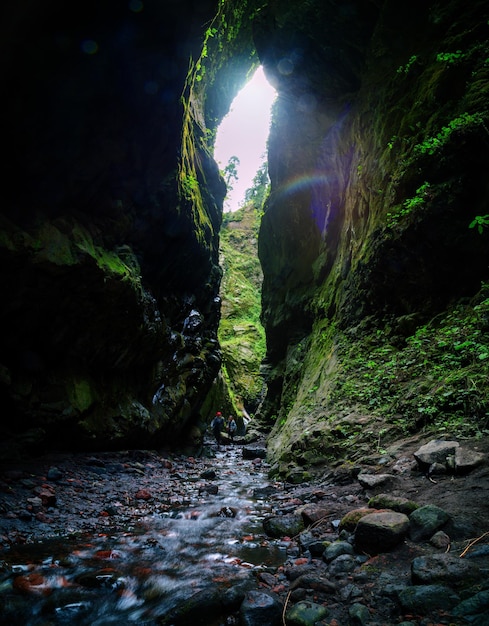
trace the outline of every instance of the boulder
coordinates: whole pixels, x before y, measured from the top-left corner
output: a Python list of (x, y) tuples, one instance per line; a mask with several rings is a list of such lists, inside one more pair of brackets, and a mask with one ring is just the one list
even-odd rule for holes
[(434, 505), (426, 505), (415, 510), (409, 517), (410, 524), (409, 531), (409, 535), (412, 540), (416, 542), (431, 538), (435, 532), (440, 529), (449, 521), (450, 517), (446, 511)]
[(448, 587), (441, 585), (425, 585), (404, 588), (399, 594), (399, 601), (402, 608), (406, 611), (417, 613), (423, 615), (437, 609), (449, 610), (459, 603), (460, 599), (456, 593)]
[(322, 605), (306, 601), (302, 601), (297, 603), (287, 612), (286, 619), (287, 626), (313, 626), (328, 616), (328, 609)]
[(393, 483), (398, 478), (392, 475), (386, 474), (374, 474), (360, 473), (357, 478), (361, 486), (365, 489), (374, 489), (387, 486)]
[(409, 516), (409, 515), (420, 506), (416, 503), (406, 498), (398, 496), (393, 496), (389, 494), (379, 494), (369, 499), (368, 505), (370, 508), (379, 509), (389, 509), (396, 512), (402, 513)]
[(324, 561), (328, 563), (332, 561), (338, 557), (338, 556), (347, 554), (353, 556), (354, 552), (353, 546), (349, 542), (345, 541), (337, 541), (330, 544), (324, 551), (322, 557)]
[(267, 535), (271, 537), (280, 538), (286, 536), (293, 537), (300, 534), (304, 528), (304, 523), (301, 515), (289, 514), (291, 515), (271, 516), (264, 519), (263, 524), (264, 529)]
[(411, 570), (412, 582), (415, 584), (428, 585), (440, 583), (444, 583), (452, 585), (463, 581), (465, 585), (476, 580), (481, 574), (479, 567), (472, 562), (450, 554), (432, 554), (415, 558), (412, 563)]
[(278, 600), (276, 596), (264, 591), (249, 591), (246, 595), (240, 607), (240, 622), (241, 626), (261, 626), (264, 624), (271, 626), (279, 626), (281, 619), (283, 609), (282, 605)]
[(486, 461), (486, 456), (482, 453), (464, 448), (460, 447), (455, 450), (455, 470), (460, 473), (465, 473), (470, 471), (482, 464)]
[(413, 454), (421, 469), (426, 470), (434, 463), (439, 463), (446, 464), (447, 460), (447, 457), (454, 455), (456, 450), (460, 444), (455, 441), (433, 440), (421, 447)]
[(358, 508), (360, 509), (355, 509), (347, 513), (341, 520), (339, 526), (339, 531), (345, 530), (349, 532), (354, 531), (360, 519), (366, 515), (370, 515), (376, 512), (368, 508)]
[(364, 552), (368, 554), (376, 554), (390, 550), (401, 542), (407, 533), (409, 526), (409, 518), (405, 515), (401, 513), (385, 511), (387, 512), (372, 513), (361, 518), (358, 523), (355, 532), (355, 546), (357, 551)]

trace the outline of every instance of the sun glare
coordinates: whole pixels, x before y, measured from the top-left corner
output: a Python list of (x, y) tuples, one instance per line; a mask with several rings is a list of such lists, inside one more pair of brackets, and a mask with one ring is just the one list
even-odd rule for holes
[(256, 71), (251, 79), (238, 94), (232, 103), (230, 111), (218, 127), (214, 150), (214, 156), (221, 170), (225, 168), (232, 156), (238, 157), (239, 161), (237, 172), (238, 179), (232, 183), (233, 189), (229, 192), (224, 204), (224, 211), (235, 211), (240, 207), (244, 199), (246, 190), (250, 188), (254, 177), (261, 165), (266, 159), (266, 144), (270, 128), (271, 107), (276, 96), (276, 92), (265, 77), (261, 65)]

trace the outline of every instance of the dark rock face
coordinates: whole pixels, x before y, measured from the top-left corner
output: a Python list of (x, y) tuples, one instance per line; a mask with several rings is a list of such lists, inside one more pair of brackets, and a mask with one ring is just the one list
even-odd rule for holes
[[(2, 23), (2, 57), (5, 91), (2, 135), (6, 159), (0, 234), (2, 312), (0, 322), (2, 440), (29, 430), (31, 443), (56, 446), (163, 444), (178, 440), (198, 418), (199, 408), (221, 364), (216, 332), (220, 313), (219, 293), (218, 238), (224, 189), (214, 161), (202, 151), (192, 184), (199, 194), (199, 210), (177, 174), (183, 125), (191, 126), (181, 104), (190, 56), (199, 56), (205, 23), (215, 14), (214, 1), (124, 3), (51, 2), (29, 2), (29, 8), (10, 6)], [(203, 177), (207, 187), (198, 188)]]
[[(474, 296), (488, 276), (489, 249), (485, 232), (479, 237), (469, 225), (476, 215), (486, 215), (489, 198), (483, 172), (487, 165), (487, 75), (476, 50), (487, 50), (487, 7), (482, 1), (468, 5), (455, 1), (446, 5), (419, 3), (403, 7), (393, 2), (359, 2), (276, 3), (265, 11), (255, 29), (256, 46), (268, 74), (278, 85), (279, 94), (269, 140), (270, 196), (264, 212), (258, 250), (263, 267), (263, 321), (267, 335), (266, 375), (269, 389), (260, 419), (273, 430), (269, 442), (269, 457), (275, 470), (285, 474), (293, 462), (307, 463), (331, 453), (326, 440), (328, 419), (338, 414), (328, 397), (342, 364), (338, 362), (334, 335), (338, 329), (358, 338), (367, 322), (381, 334), (388, 323), (410, 323), (405, 336), (461, 298)], [(370, 405), (360, 409), (370, 415)]]

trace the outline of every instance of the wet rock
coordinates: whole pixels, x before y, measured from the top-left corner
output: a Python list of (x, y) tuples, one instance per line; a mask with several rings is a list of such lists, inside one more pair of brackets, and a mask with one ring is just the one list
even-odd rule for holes
[(279, 626), (281, 621), (283, 606), (276, 596), (263, 591), (249, 591), (246, 595), (240, 607), (240, 626), (263, 626), (265, 623), (268, 626)]
[(449, 554), (434, 554), (416, 557), (412, 562), (411, 569), (412, 582), (415, 584), (428, 585), (438, 583), (456, 584), (462, 582), (467, 586), (478, 578), (481, 573), (479, 568), (474, 563)]
[(218, 514), (218, 517), (233, 518), (237, 516), (238, 511), (236, 508), (227, 506), (221, 508)]
[(62, 472), (56, 467), (50, 467), (47, 473), (47, 478), (48, 480), (57, 481), (61, 480), (63, 476)]
[(43, 505), (41, 498), (36, 496), (37, 497), (28, 498), (27, 501), (29, 507), (33, 512), (37, 512), (40, 511)]
[(345, 541), (337, 541), (330, 544), (324, 551), (322, 557), (325, 562), (329, 563), (341, 555), (353, 555), (354, 551), (353, 547), (349, 542)]
[(341, 520), (339, 526), (339, 531), (345, 530), (350, 532), (354, 531), (360, 519), (366, 515), (369, 515), (373, 513), (372, 509), (366, 508), (361, 508), (359, 509), (355, 509), (347, 513)]
[(327, 518), (331, 513), (331, 509), (326, 508), (324, 505), (308, 505), (303, 508), (301, 512), (305, 522), (306, 526), (318, 523), (320, 521)]
[(278, 491), (277, 487), (276, 487), (272, 485), (267, 485), (267, 486), (254, 489), (253, 492), (253, 496), (254, 498), (263, 499), (267, 498), (277, 493)]
[[(335, 584), (325, 576), (323, 571), (311, 565), (307, 565), (298, 572), (291, 572), (289, 569), (288, 576), (291, 579), (290, 590), (295, 590), (299, 588), (330, 594), (335, 593), (337, 589)], [(295, 577), (297, 573), (301, 573), (299, 576)]]
[(40, 498), (44, 507), (54, 507), (56, 504), (56, 496), (54, 492), (49, 489), (41, 488), (37, 488), (35, 491), (36, 495)]
[(140, 489), (135, 493), (135, 498), (139, 500), (151, 500), (153, 497), (151, 493), (146, 489)]
[(420, 506), (416, 503), (406, 498), (398, 496), (394, 496), (389, 494), (378, 494), (370, 499), (368, 503), (370, 508), (379, 509), (389, 509), (396, 512), (402, 513), (409, 516), (409, 515)]
[(445, 465), (448, 456), (454, 455), (456, 450), (460, 444), (455, 441), (433, 440), (421, 447), (413, 454), (421, 469), (426, 470), (434, 463), (441, 463)]
[(435, 547), (441, 549), (447, 549), (451, 542), (450, 538), (445, 532), (441, 531), (437, 531), (430, 539), (430, 543)]
[(266, 448), (257, 448), (243, 447), (242, 452), (243, 459), (266, 459)]
[(287, 626), (314, 626), (314, 625), (327, 617), (329, 613), (328, 609), (322, 605), (312, 602), (302, 601), (296, 603), (286, 614), (286, 620)]
[(352, 626), (363, 626), (369, 622), (370, 618), (370, 613), (368, 609), (365, 605), (358, 603), (354, 603), (349, 609), (349, 615), (351, 620)]
[(207, 479), (212, 480), (216, 478), (216, 473), (214, 470), (210, 469), (208, 470), (206, 470), (201, 473), (200, 476), (203, 479)]
[(267, 535), (271, 537), (279, 538), (287, 536), (289, 537), (293, 537), (300, 534), (304, 529), (304, 523), (301, 515), (291, 514), (290, 515), (272, 516), (265, 518), (263, 522), (263, 527)]
[(448, 587), (441, 585), (427, 585), (421, 586), (406, 587), (400, 592), (398, 597), (401, 607), (406, 611), (424, 614), (437, 609), (450, 610), (460, 602), (459, 596), (452, 590)]
[(465, 617), (470, 622), (474, 624), (489, 624), (489, 590), (483, 590), (464, 600), (453, 609), (452, 614), (456, 617)]
[(410, 524), (409, 531), (409, 535), (412, 540), (416, 542), (431, 538), (435, 532), (440, 529), (449, 521), (450, 517), (446, 511), (434, 505), (426, 505), (415, 510), (409, 517)]
[(110, 570), (107, 568), (101, 570), (84, 572), (76, 577), (76, 582), (81, 585), (88, 588), (109, 588), (113, 589), (122, 588), (124, 585), (124, 580), (120, 574), (114, 570)]
[(347, 574), (351, 573), (356, 567), (356, 562), (353, 556), (348, 554), (342, 554), (333, 560), (329, 565), (328, 570), (328, 574), (332, 577), (340, 578)]
[(219, 489), (218, 485), (210, 484), (205, 484), (207, 485), (200, 486), (199, 489), (199, 494), (206, 493), (210, 495), (215, 495), (217, 494)]
[(362, 473), (358, 475), (357, 479), (361, 486), (365, 489), (375, 489), (388, 486), (389, 485), (396, 480), (395, 476), (388, 474), (372, 474)]
[(23, 576), (19, 576), (14, 579), (13, 583), (13, 587), (17, 590), (23, 593), (38, 595), (48, 595), (52, 593), (52, 589), (47, 580), (42, 574), (35, 572)]
[(394, 512), (380, 512), (362, 517), (359, 521), (355, 531), (355, 546), (358, 551), (370, 554), (376, 554), (390, 550), (401, 542), (407, 533), (409, 526), (409, 519), (405, 514)]

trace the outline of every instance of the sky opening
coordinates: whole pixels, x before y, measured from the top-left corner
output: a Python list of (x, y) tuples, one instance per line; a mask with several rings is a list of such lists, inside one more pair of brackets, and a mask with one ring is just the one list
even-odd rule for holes
[(229, 191), (224, 203), (224, 212), (236, 211), (243, 203), (246, 190), (250, 188), (254, 177), (260, 167), (266, 159), (266, 145), (270, 128), (271, 107), (276, 96), (276, 92), (265, 77), (262, 66), (260, 66), (246, 85), (237, 95), (233, 101), (229, 112), (217, 129), (214, 151), (214, 157), (218, 164), (221, 171), (225, 168), (231, 157), (236, 156), (239, 160), (237, 167), (237, 180), (232, 182), (233, 189)]

